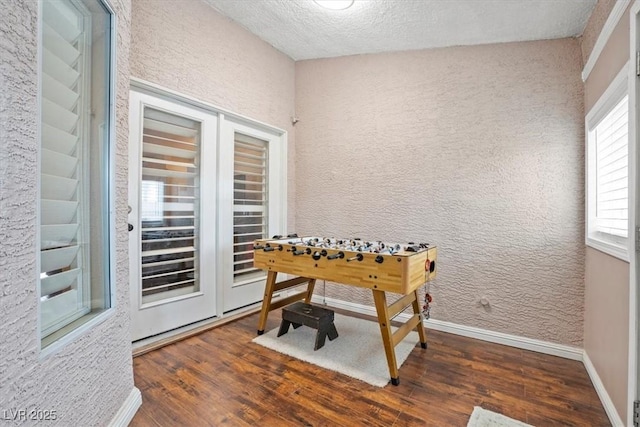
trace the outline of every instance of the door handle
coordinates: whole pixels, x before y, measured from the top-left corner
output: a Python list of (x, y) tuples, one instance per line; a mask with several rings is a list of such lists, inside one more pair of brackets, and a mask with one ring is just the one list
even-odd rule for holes
[[(128, 231), (131, 232), (134, 228), (134, 226), (130, 223), (128, 223)], [(128, 206), (128, 214), (130, 214), (132, 210), (132, 208), (129, 204)]]

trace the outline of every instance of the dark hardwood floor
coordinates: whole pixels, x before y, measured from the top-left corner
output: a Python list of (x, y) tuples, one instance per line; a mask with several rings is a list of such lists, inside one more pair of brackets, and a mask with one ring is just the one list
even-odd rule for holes
[[(130, 426), (461, 426), (465, 427), (474, 406), (480, 406), (539, 427), (556, 426), (606, 426), (610, 424), (582, 363), (435, 331), (427, 330), (428, 350), (416, 347), (400, 369), (400, 385), (378, 388), (340, 374), (317, 367), (252, 343), (259, 318), (256, 314), (134, 358), (135, 385), (142, 391), (143, 403)], [(266, 330), (277, 327), (280, 321), (279, 309), (270, 314)]]

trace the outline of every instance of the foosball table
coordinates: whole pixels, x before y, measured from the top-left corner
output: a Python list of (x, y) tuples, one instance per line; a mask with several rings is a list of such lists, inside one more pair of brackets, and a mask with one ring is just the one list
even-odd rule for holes
[[(411, 330), (417, 330), (422, 348), (427, 348), (425, 329), (423, 325), (418, 288), (435, 277), (437, 272), (436, 267), (437, 247), (423, 243), (392, 244), (378, 241), (366, 241), (359, 239), (342, 239), (315, 237), (300, 237), (293, 235), (288, 237), (276, 236), (271, 239), (256, 240), (254, 244), (254, 266), (268, 271), (257, 334), (263, 335), (269, 312), (299, 300), (310, 304), (316, 280), (327, 280), (341, 284), (372, 289), (373, 296), (392, 384), (399, 385), (399, 377), (395, 351), (395, 346), (404, 339)], [(410, 305), (413, 309), (413, 316), (394, 331), (391, 327), (391, 320)], [(308, 283), (305, 290), (276, 301), (272, 301), (274, 293), (304, 284)], [(386, 292), (402, 295), (394, 303), (387, 304)], [(281, 282), (276, 281), (278, 272), (298, 276)]]

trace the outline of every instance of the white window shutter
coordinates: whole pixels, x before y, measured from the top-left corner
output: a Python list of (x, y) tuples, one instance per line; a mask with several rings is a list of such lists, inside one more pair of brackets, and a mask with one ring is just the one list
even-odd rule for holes
[(142, 299), (152, 301), (170, 291), (176, 293), (183, 294), (196, 291), (199, 285), (197, 274), (199, 255), (197, 239), (199, 223), (200, 137), (200, 124), (190, 119), (145, 107), (144, 112), (142, 159), (142, 178), (140, 190), (141, 239), (142, 259)]
[(263, 272), (253, 267), (253, 241), (267, 237), (268, 211), (268, 149), (267, 142), (260, 139), (241, 134), (236, 132), (234, 143), (234, 183), (233, 216), (234, 235), (233, 252), (234, 257), (233, 261), (234, 281), (243, 280)]
[(85, 33), (84, 16), (67, 1), (43, 1), (42, 118), (41, 167), (41, 271), (40, 276), (42, 308), (42, 326), (43, 336), (83, 314), (89, 308), (82, 305), (83, 258), (81, 247), (83, 240), (81, 223), (83, 203), (83, 172), (81, 168), (83, 151), (83, 100), (81, 95), (86, 77), (83, 73), (88, 53), (83, 41)]
[(627, 237), (628, 231), (628, 96), (625, 96), (600, 122), (593, 131), (596, 142), (596, 227), (601, 232), (623, 237)]

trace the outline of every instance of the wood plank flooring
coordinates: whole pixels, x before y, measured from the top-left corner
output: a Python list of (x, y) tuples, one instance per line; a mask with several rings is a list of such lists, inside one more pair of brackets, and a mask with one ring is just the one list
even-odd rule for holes
[[(610, 426), (609, 422), (582, 363), (435, 331), (427, 331), (428, 349), (423, 351), (418, 344), (400, 369), (400, 385), (378, 388), (273, 351), (250, 342), (255, 337), (258, 318), (256, 314), (134, 358), (135, 385), (142, 391), (143, 403), (132, 422), (131, 426), (342, 426), (465, 426), (474, 406), (481, 406), (539, 427), (558, 426)], [(279, 326), (280, 315), (278, 310), (270, 313), (266, 331)]]

